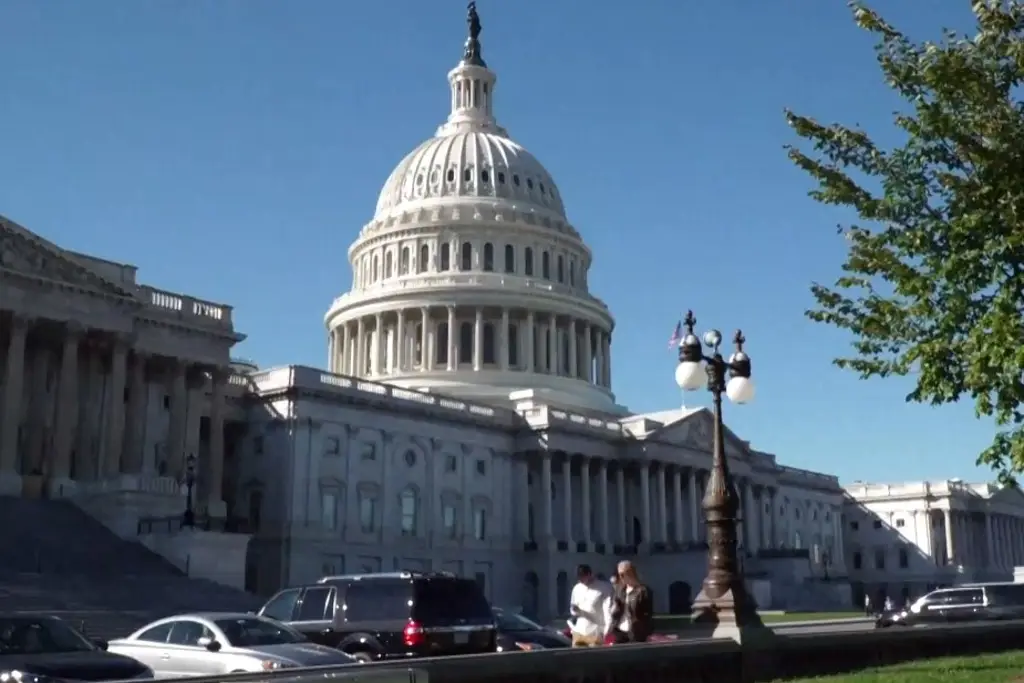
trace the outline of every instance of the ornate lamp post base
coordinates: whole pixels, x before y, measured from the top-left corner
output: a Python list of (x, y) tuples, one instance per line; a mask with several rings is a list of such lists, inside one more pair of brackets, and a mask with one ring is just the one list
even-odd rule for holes
[(775, 635), (771, 628), (765, 625), (758, 614), (756, 604), (743, 585), (740, 584), (734, 588), (730, 588), (716, 598), (711, 598), (705, 590), (701, 590), (693, 604), (692, 625), (701, 637), (731, 639), (743, 645), (752, 645), (767, 644)]

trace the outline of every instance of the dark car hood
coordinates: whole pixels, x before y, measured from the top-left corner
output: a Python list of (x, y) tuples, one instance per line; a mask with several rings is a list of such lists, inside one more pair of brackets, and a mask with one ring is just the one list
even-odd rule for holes
[(120, 680), (133, 678), (148, 672), (147, 668), (136, 660), (116, 654), (98, 650), (68, 653), (14, 654), (0, 654), (0, 670), (17, 670), (43, 676), (67, 680), (93, 681)]
[(554, 631), (538, 630), (511, 631), (501, 630), (498, 634), (498, 639), (500, 644), (507, 643), (508, 647), (512, 648), (516, 642), (534, 644), (546, 648), (553, 648), (570, 647), (572, 641), (564, 635)]

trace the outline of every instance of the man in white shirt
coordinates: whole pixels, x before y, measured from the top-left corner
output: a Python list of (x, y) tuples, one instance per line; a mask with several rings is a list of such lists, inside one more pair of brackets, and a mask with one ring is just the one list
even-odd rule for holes
[(571, 624), (573, 647), (585, 647), (602, 645), (613, 626), (612, 619), (613, 592), (609, 583), (595, 578), (589, 565), (580, 565), (577, 570), (578, 581), (572, 591), (570, 601), (570, 613), (574, 620)]

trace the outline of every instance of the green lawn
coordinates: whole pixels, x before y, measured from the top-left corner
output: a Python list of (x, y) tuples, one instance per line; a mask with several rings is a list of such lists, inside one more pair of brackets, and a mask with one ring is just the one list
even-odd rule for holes
[[(781, 613), (766, 613), (761, 615), (762, 621), (767, 624), (784, 623), (794, 623), (799, 622), (864, 617), (863, 612), (845, 611), (847, 612), (803, 612)], [(655, 632), (669, 632), (681, 630), (688, 626), (690, 622), (690, 615), (657, 615), (655, 619)]]
[(1013, 683), (1024, 680), (1024, 650), (1003, 653), (959, 658), (947, 658), (910, 662), (889, 667), (865, 670), (857, 673), (807, 679), (791, 680), (787, 683)]

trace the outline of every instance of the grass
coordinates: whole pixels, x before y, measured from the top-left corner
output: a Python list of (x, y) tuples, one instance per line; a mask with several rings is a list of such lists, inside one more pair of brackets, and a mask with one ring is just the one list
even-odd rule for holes
[(791, 679), (787, 683), (1014, 683), (1024, 681), (1024, 650), (994, 654), (916, 661), (849, 674), (803, 679)]
[[(844, 611), (846, 612), (793, 612), (789, 613), (773, 612), (761, 614), (762, 621), (767, 624), (792, 623), (860, 617), (864, 617), (863, 612)], [(664, 633), (682, 630), (690, 624), (690, 615), (686, 615), (659, 615), (655, 617), (655, 631)]]

